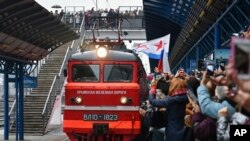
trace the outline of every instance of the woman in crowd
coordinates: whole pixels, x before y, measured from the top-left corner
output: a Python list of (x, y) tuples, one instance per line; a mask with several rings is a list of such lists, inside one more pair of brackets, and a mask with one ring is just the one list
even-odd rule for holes
[(163, 99), (150, 99), (149, 101), (152, 106), (159, 107), (163, 107), (167, 109), (167, 120), (165, 130), (166, 140), (169, 141), (183, 141), (185, 138), (184, 118), (185, 114), (185, 108), (188, 101), (187, 94), (186, 96), (187, 90), (187, 80), (186, 75), (184, 69), (179, 69), (175, 77), (171, 80), (169, 90), (169, 95), (167, 96)]

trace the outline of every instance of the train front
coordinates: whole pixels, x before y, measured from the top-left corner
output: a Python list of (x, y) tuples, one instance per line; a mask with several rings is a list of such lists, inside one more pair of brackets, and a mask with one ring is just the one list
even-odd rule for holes
[[(67, 134), (71, 141), (87, 141), (91, 140), (106, 141), (111, 141), (115, 140), (120, 141), (130, 141), (135, 139), (140, 133), (141, 124), (140, 120), (140, 116), (138, 112), (140, 101), (140, 86), (138, 83), (138, 68), (136, 58), (130, 53), (115, 51), (108, 51), (106, 57), (98, 57), (98, 51), (87, 51), (73, 55), (68, 64), (68, 82), (65, 86), (65, 105), (63, 127), (64, 132)], [(100, 54), (103, 55), (103, 49)]]

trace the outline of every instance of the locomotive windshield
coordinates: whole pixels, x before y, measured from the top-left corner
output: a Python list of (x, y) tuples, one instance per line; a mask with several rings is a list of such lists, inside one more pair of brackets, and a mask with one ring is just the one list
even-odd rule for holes
[(72, 80), (75, 82), (96, 82), (100, 81), (100, 65), (86, 65), (80, 64), (78, 65), (73, 65), (73, 69)]
[(132, 78), (133, 74), (133, 66), (131, 65), (117, 64), (119, 65), (104, 65), (104, 81), (107, 82), (131, 82), (133, 77)]

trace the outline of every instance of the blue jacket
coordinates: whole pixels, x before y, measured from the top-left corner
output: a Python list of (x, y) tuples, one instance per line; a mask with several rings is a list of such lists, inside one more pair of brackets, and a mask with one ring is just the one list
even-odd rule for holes
[(184, 122), (185, 111), (186, 105), (188, 101), (186, 94), (182, 94), (184, 95), (171, 96), (167, 96), (163, 99), (157, 99), (151, 100), (151, 104), (156, 107), (163, 107), (167, 108), (166, 113), (167, 111), (167, 121), (165, 127), (166, 125), (166, 140), (169, 141), (183, 141), (185, 137), (185, 133)]
[(231, 105), (225, 100), (222, 102), (221, 103), (213, 101), (210, 96), (209, 93), (209, 92), (206, 86), (200, 85), (197, 90), (198, 96), (198, 101), (200, 105), (202, 113), (206, 115), (215, 119), (217, 119), (219, 118), (218, 111), (224, 107), (226, 107), (228, 108), (229, 116), (231, 117), (235, 112), (235, 108)]

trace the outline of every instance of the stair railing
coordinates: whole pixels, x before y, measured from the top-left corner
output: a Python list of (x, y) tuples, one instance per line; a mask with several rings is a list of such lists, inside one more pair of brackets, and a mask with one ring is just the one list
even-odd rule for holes
[(49, 93), (46, 100), (45, 105), (43, 109), (42, 115), (43, 123), (43, 134), (47, 133), (46, 132), (46, 129), (50, 116), (51, 113), (53, 108), (56, 97), (56, 95), (60, 93), (60, 81), (57, 81), (60, 79), (57, 74), (56, 76), (55, 76), (50, 89), (49, 92)]
[[(9, 122), (10, 126), (9, 125), (9, 130), (11, 130), (13, 126), (14, 125), (16, 120), (16, 115), (15, 117), (16, 113), (15, 114), (16, 110), (16, 107), (15, 109), (16, 105), (16, 101), (15, 99), (8, 114), (9, 118)], [(48, 55), (43, 59), (39, 61), (38, 61), (37, 65), (33, 68), (33, 71), (28, 75), (32, 75), (33, 73), (33, 76), (36, 76), (39, 72), (42, 66), (42, 65), (46, 63), (50, 56), (50, 54)], [(30, 93), (32, 89), (31, 88), (30, 91), (27, 92)], [(26, 94), (24, 97), (25, 99)]]
[[(65, 78), (64, 79), (63, 70), (66, 68), (67, 62), (71, 55), (77, 51), (77, 48), (79, 48), (79, 40), (74, 40), (71, 45), (72, 46), (68, 47), (60, 69), (58, 74), (56, 75), (55, 76), (52, 84), (48, 95), (44, 106), (42, 114), (43, 122), (43, 133), (44, 135), (47, 131), (47, 126), (49, 122), (54, 105), (55, 99), (56, 101), (56, 96), (59, 95), (63, 87)], [(81, 25), (80, 32), (79, 32), (81, 36), (79, 37), (83, 38), (85, 33), (83, 33), (84, 28), (84, 17)]]
[(16, 107), (15, 109), (16, 104), (16, 100), (15, 99), (10, 110), (8, 114), (9, 119), (9, 123), (10, 127), (9, 125), (9, 130), (12, 128), (15, 123), (16, 119), (15, 121), (16, 117), (15, 114), (16, 116)]

